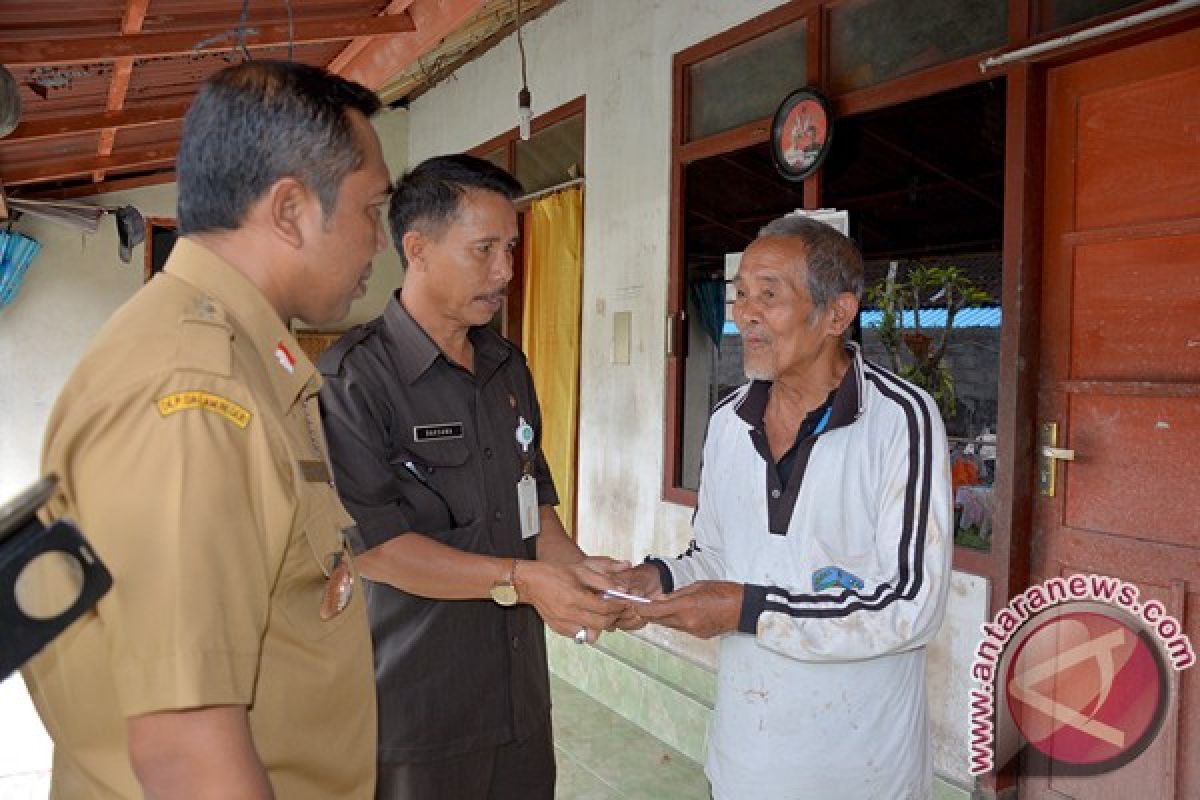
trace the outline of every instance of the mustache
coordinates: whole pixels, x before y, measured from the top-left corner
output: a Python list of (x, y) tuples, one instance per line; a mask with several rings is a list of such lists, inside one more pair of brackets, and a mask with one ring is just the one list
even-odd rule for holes
[(755, 343), (770, 344), (773, 338), (760, 328), (756, 326), (752, 326), (740, 331), (743, 342), (750, 341)]

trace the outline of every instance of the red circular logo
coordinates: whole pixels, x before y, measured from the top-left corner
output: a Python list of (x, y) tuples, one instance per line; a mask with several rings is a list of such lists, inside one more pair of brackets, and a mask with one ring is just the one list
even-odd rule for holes
[(1070, 611), (1043, 623), (1021, 642), (1011, 661), (1006, 675), (1005, 694), (1012, 719), (1030, 745), (1056, 762), (1103, 770), (1131, 761), (1149, 745), (1161, 725), (1166, 706), (1167, 677), (1162, 660), (1152, 642), (1129, 625), (1104, 613)]

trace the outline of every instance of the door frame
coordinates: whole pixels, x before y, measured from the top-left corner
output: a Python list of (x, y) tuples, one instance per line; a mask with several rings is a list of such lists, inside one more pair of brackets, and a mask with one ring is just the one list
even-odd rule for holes
[[(1005, 152), (1003, 256), (1001, 298), (1004, 317), (1001, 334), (997, 419), (996, 497), (1001, 499), (994, 509), (993, 529), (1008, 532), (1008, 536), (994, 537), (990, 554), (956, 547), (955, 567), (991, 580), (988, 619), (992, 619), (1009, 601), (1030, 586), (1034, 513), (1036, 499), (1042, 309), (1042, 267), (1044, 223), (1045, 156), (1047, 124), (1047, 83), (1049, 70), (1200, 26), (1200, 11), (1194, 10), (1181, 15), (1072, 45), (1008, 65), (996, 72), (1007, 78), (1007, 111)], [(1013, 769), (981, 776), (979, 787), (994, 794), (1015, 791), (1018, 773)], [(1010, 25), (1029, 26), (1033, 21), (1010, 17)]]

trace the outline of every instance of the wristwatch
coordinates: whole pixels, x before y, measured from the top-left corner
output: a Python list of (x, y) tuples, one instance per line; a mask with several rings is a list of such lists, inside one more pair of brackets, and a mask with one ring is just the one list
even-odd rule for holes
[(495, 583), (490, 590), (491, 597), (499, 606), (511, 607), (518, 603), (519, 597), (515, 582), (515, 576), (518, 560), (513, 558), (507, 579)]

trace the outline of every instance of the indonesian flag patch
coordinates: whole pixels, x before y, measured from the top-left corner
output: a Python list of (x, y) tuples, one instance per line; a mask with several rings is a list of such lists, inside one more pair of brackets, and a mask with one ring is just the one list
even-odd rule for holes
[(282, 367), (290, 374), (294, 372), (295, 364), (295, 358), (282, 342), (278, 342), (275, 352), (275, 356)]

